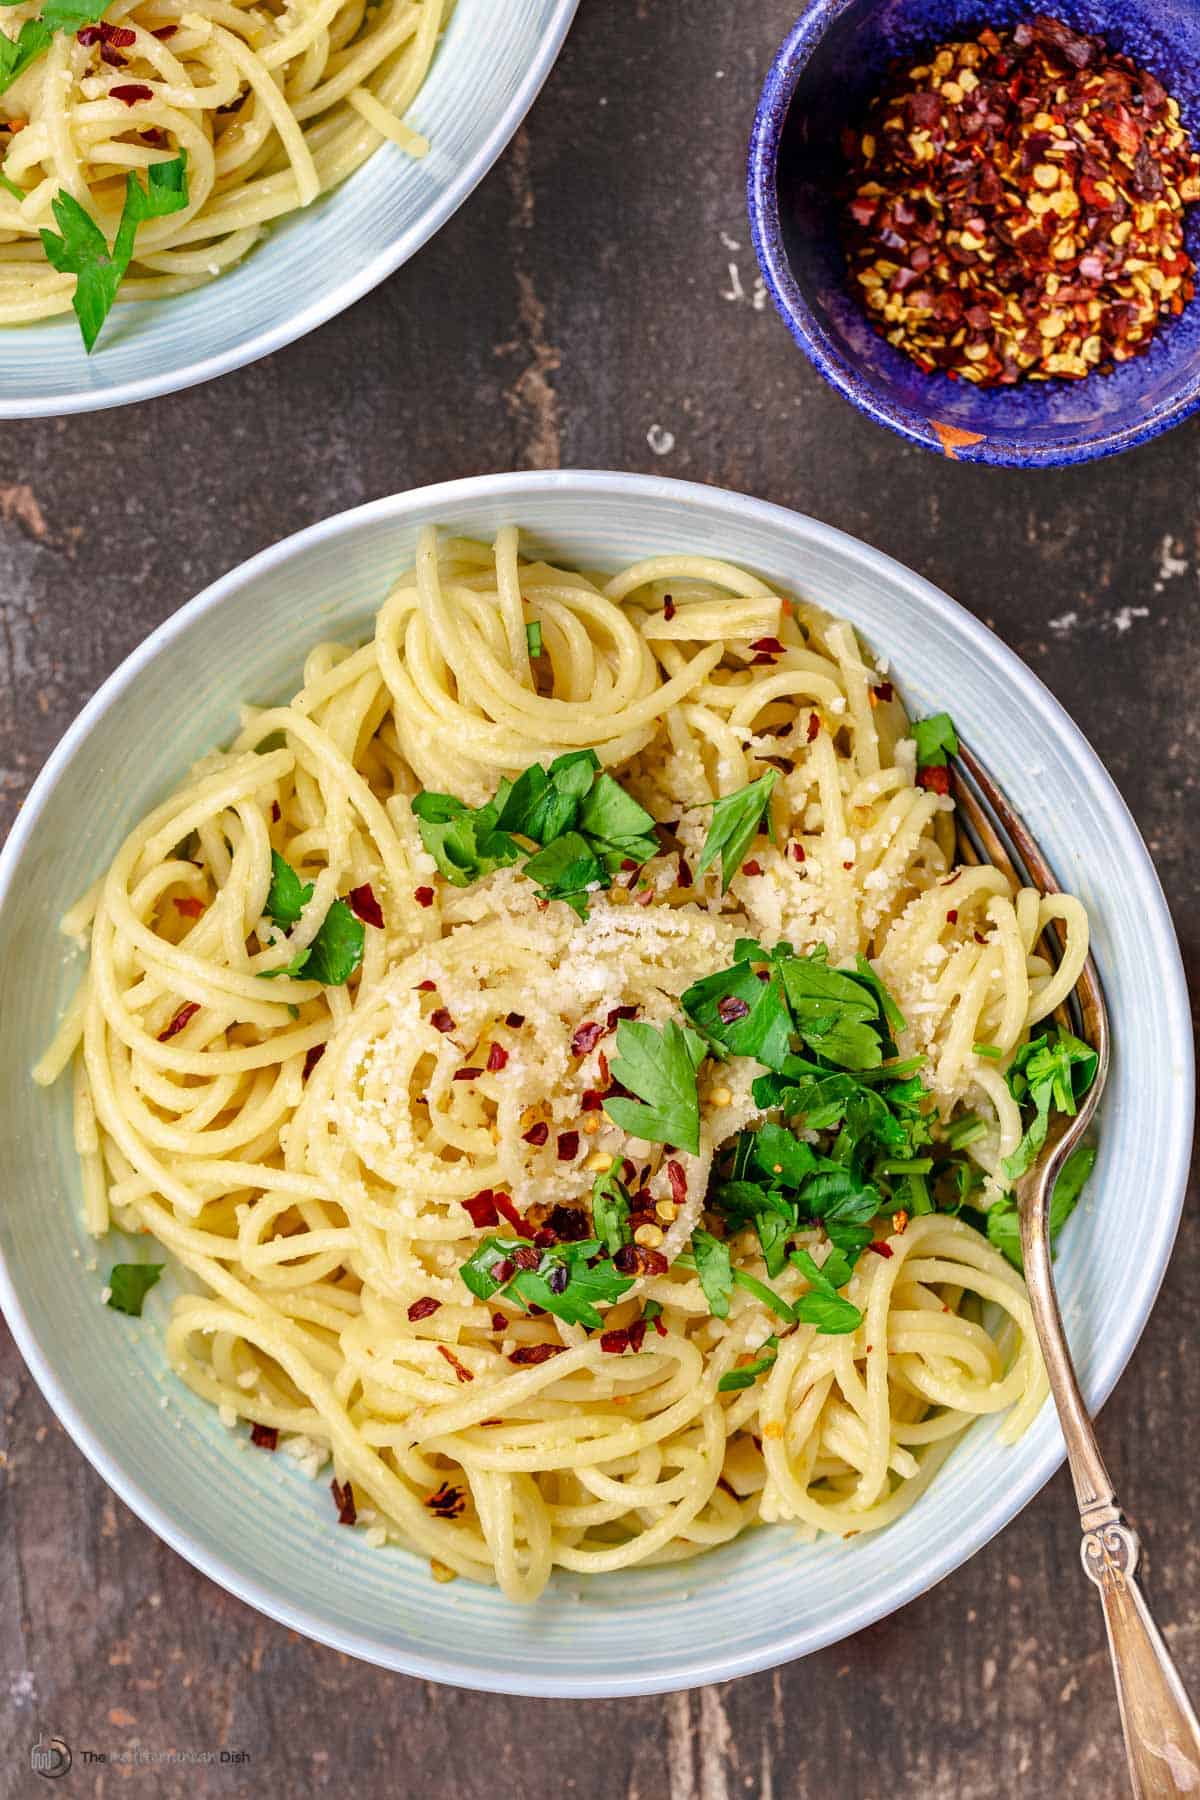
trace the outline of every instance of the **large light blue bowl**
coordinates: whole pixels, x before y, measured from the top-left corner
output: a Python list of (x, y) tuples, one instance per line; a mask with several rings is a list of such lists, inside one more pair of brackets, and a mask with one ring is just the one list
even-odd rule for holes
[(1063, 1443), (1048, 1409), (1016, 1448), (1001, 1447), (992, 1423), (973, 1428), (917, 1506), (884, 1533), (806, 1547), (782, 1527), (763, 1528), (693, 1564), (590, 1579), (565, 1574), (527, 1611), (464, 1581), (435, 1585), (424, 1562), (335, 1527), (327, 1485), (309, 1483), (283, 1457), (236, 1449), (214, 1414), (165, 1372), (159, 1341), (172, 1287), (153, 1290), (141, 1326), (98, 1303), (111, 1248), (96, 1249), (82, 1233), (66, 1086), (42, 1094), (27, 1076), (77, 978), (79, 963), (54, 934), (53, 917), (102, 870), (128, 829), (175, 784), (195, 757), (236, 731), (240, 698), (269, 702), (294, 691), (307, 647), (320, 637), (361, 638), (425, 522), (482, 535), (517, 520), (528, 547), (565, 562), (609, 569), (650, 553), (687, 550), (729, 557), (788, 589), (848, 615), (890, 664), (910, 706), (923, 712), (948, 705), (1039, 835), (1063, 882), (1086, 901), (1112, 1013), (1116, 1051), (1092, 1196), (1068, 1227), (1058, 1264), (1065, 1315), (1087, 1398), (1099, 1405), (1124, 1367), (1153, 1303), (1179, 1219), (1191, 1133), (1192, 1067), (1186, 994), (1176, 941), (1148, 853), (1104, 768), (1052, 696), (997, 639), (945, 595), (885, 556), (808, 518), (720, 490), (630, 475), (566, 472), (475, 478), (379, 501), (307, 530), (225, 577), (160, 628), (107, 682), (51, 757), (0, 860), (0, 1062), (0, 1301), (32, 1371), (77, 1444), (130, 1506), (175, 1549), (242, 1598), (296, 1629), (362, 1658), (427, 1678), (513, 1693), (590, 1696), (652, 1691), (724, 1679), (803, 1654), (869, 1624), (946, 1575), (1016, 1514), (1058, 1465)]
[(386, 144), (339, 187), (273, 226), (239, 266), (198, 290), (168, 300), (120, 304), (114, 309), (94, 354), (86, 356), (73, 312), (39, 325), (0, 328), (0, 418), (25, 418), (105, 408), (187, 388), (278, 350), (346, 308), (407, 261), (449, 218), (491, 167), (525, 116), (558, 53), (579, 0), (457, 0), (428, 76), (405, 120), (430, 139), (430, 155), (419, 161)]

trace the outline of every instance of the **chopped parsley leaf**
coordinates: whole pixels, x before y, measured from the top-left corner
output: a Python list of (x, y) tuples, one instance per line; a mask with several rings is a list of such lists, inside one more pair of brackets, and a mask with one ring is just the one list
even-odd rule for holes
[(713, 1316), (724, 1319), (728, 1315), (733, 1283), (729, 1246), (726, 1242), (697, 1227), (692, 1233), (691, 1244), (698, 1277)]
[(630, 1198), (627, 1190), (619, 1178), (610, 1173), (596, 1175), (591, 1196), (592, 1225), (594, 1234), (605, 1246), (611, 1257), (624, 1245), (632, 1241), (630, 1222)]
[(959, 745), (953, 722), (948, 714), (944, 712), (912, 722), (912, 736), (916, 746), (917, 768), (946, 765), (948, 756), (958, 754)]
[(297, 873), (278, 852), (271, 850), (272, 876), (264, 911), (276, 924), (287, 927), (298, 922), (304, 907), (311, 898), (314, 890), (313, 883), (302, 884)]
[(768, 813), (771, 795), (778, 779), (778, 771), (769, 767), (760, 778), (714, 803), (711, 822), (695, 871), (697, 876), (703, 874), (719, 855), (721, 860), (723, 892), (727, 890), (733, 877), (740, 869), (764, 818)]
[(751, 1362), (727, 1371), (719, 1380), (717, 1386), (719, 1392), (738, 1391), (752, 1386), (757, 1377), (771, 1369), (777, 1360), (778, 1338), (773, 1335), (766, 1340), (764, 1348), (767, 1352)]
[(632, 1100), (621, 1096), (605, 1097), (605, 1111), (622, 1130), (648, 1141), (672, 1144), (697, 1155), (699, 1148), (699, 1104), (696, 1073), (706, 1053), (704, 1042), (688, 1028), (671, 1019), (660, 1030), (648, 1022), (622, 1020), (618, 1026), (616, 1040), (617, 1056), (610, 1065), (613, 1079), (636, 1097)]
[(109, 1292), (106, 1303), (110, 1307), (131, 1316), (141, 1317), (145, 1296), (160, 1278), (165, 1264), (137, 1263), (118, 1263), (111, 1269), (108, 1282)]
[(818, 1266), (807, 1250), (799, 1249), (793, 1252), (790, 1259), (810, 1283), (811, 1291), (800, 1298), (794, 1305), (795, 1316), (801, 1322), (814, 1324), (819, 1334), (832, 1335), (852, 1332), (861, 1325), (863, 1317), (860, 1309), (837, 1291), (850, 1279), (852, 1271), (846, 1255), (835, 1247), (822, 1266)]
[[(536, 1269), (512, 1268), (515, 1252), (535, 1248), (525, 1239), (506, 1240), (488, 1237), (460, 1269), (460, 1275), (470, 1291), (485, 1302), (502, 1293), (526, 1306), (535, 1305), (567, 1322), (597, 1329), (604, 1323), (596, 1305), (616, 1303), (632, 1285), (632, 1278), (620, 1275), (610, 1258), (597, 1257), (603, 1246), (596, 1239), (557, 1245), (541, 1251)], [(504, 1278), (497, 1280), (494, 1272), (499, 1265)]]
[[(185, 209), (188, 205), (187, 154), (181, 149), (175, 158), (148, 166), (146, 188), (132, 169), (127, 173), (125, 203), (111, 249), (97, 223), (72, 195), (61, 191), (51, 204), (58, 232), (43, 227), (40, 234), (47, 259), (57, 271), (77, 275), (72, 302), (88, 354), (92, 351), (132, 259), (138, 224)], [(92, 16), (63, 8), (79, 25)], [(42, 21), (51, 14), (48, 7)], [(4, 73), (0, 61), (0, 82)]]
[[(1050, 1206), (1050, 1237), (1052, 1244), (1073, 1211), (1094, 1164), (1097, 1152), (1094, 1145), (1086, 1143), (1076, 1146), (1067, 1158), (1055, 1184)], [(1023, 1272), (1018, 1209), (1014, 1200), (1007, 1196), (988, 1208), (986, 1214), (986, 1232), (990, 1242), (1001, 1251), (1014, 1267)]]
[(1003, 1174), (1014, 1180), (1027, 1171), (1044, 1146), (1052, 1108), (1072, 1116), (1077, 1110), (1077, 1101), (1086, 1093), (1097, 1073), (1099, 1056), (1077, 1037), (1059, 1027), (1053, 1036), (1045, 1032), (1019, 1049), (1006, 1074), (1011, 1093), (1023, 1105), (1033, 1104), (1034, 1116), (1014, 1152), (1003, 1161)]
[(541, 621), (535, 620), (525, 624), (525, 633), (528, 653), (531, 658), (537, 658), (543, 654), (543, 639)]

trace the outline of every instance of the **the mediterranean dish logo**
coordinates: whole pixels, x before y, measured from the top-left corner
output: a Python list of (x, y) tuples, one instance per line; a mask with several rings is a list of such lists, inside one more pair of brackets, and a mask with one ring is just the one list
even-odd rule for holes
[(48, 1737), (40, 1736), (30, 1750), (30, 1768), (35, 1774), (51, 1779), (65, 1775), (72, 1767), (72, 1751), (62, 1738), (55, 1736)]

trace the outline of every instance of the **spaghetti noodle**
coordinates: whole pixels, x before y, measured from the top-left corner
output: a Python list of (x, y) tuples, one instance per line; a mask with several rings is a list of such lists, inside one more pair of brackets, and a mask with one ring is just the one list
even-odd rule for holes
[[(537, 1596), (554, 1567), (596, 1572), (688, 1557), (762, 1519), (811, 1533), (874, 1530), (912, 1504), (971, 1421), (999, 1412), (1012, 1439), (1041, 1406), (1045, 1388), (1021, 1276), (964, 1217), (891, 1208), (834, 1301), (858, 1324), (819, 1326), (811, 1302), (838, 1251), (818, 1218), (800, 1219), (774, 1273), (754, 1232), (714, 1216), (731, 1149), (781, 1116), (755, 1094), (758, 1064), (697, 1039), (695, 1142), (641, 1141), (618, 1121), (627, 1022), (665, 1034), (695, 1006), (696, 985), (749, 951), (767, 993), (776, 956), (805, 956), (822, 978), (864, 956), (898, 1003), (894, 1067), (921, 1060), (921, 1114), (950, 1135), (968, 1111), (979, 1208), (1000, 1197), (1022, 1119), (1003, 1074), (1029, 1034), (1072, 988), (1087, 950), (1087, 920), (1076, 900), (1014, 891), (993, 867), (953, 868), (951, 800), (920, 780), (901, 702), (847, 626), (710, 557), (656, 556), (606, 580), (523, 559), (512, 527), (490, 545), (422, 534), (415, 569), (400, 579), (363, 646), (317, 645), (291, 702), (245, 713), (241, 734), (138, 826), (64, 927), (91, 947), (88, 973), (37, 1078), (50, 1083), (72, 1065), (88, 1229), (150, 1232), (183, 1275), (165, 1338), (169, 1364), (192, 1389), (317, 1470), (332, 1464), (339, 1516), (523, 1601)], [(481, 808), (531, 768), (584, 748), (659, 825), (654, 854), (593, 884), (577, 907), (544, 898), (512, 861), (470, 878), (430, 850), (420, 792)], [(591, 1241), (588, 1269), (625, 1270), (593, 1320), (523, 1303), (510, 1271), (603, 1231), (596, 1181), (636, 1187), (642, 1224), (609, 1263)], [(724, 883), (702, 851), (718, 802), (774, 770), (767, 825)], [(347, 981), (327, 943), (333, 915), (362, 957)], [(488, 1222), (514, 1225), (482, 1279)], [(1037, 945), (1052, 920), (1065, 944), (1057, 970)], [(796, 1157), (819, 1154), (816, 1130), (792, 1138)], [(718, 1306), (712, 1267), (736, 1268)]]

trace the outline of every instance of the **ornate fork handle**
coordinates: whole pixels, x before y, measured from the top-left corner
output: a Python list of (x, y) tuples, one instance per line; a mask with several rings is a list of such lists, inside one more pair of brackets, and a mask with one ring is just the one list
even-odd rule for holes
[(1121, 1513), (1073, 1370), (1053, 1283), (1045, 1215), (1060, 1156), (1051, 1155), (1025, 1178), (1031, 1189), (1021, 1196), (1021, 1231), (1027, 1284), (1045, 1362), (1063, 1430), (1082, 1528), (1081, 1555), (1084, 1571), (1100, 1591), (1123, 1728), (1131, 1785), (1135, 1800), (1200, 1800), (1200, 1725), (1136, 1577), (1140, 1548), (1138, 1537)]

